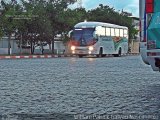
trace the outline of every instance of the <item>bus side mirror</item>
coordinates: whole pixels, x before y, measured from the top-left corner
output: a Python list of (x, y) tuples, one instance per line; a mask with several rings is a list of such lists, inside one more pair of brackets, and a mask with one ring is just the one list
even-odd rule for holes
[(94, 39), (98, 39), (98, 35), (96, 31), (93, 32), (93, 37)]
[(73, 35), (73, 30), (71, 30), (70, 32), (69, 30), (68, 36), (70, 39)]

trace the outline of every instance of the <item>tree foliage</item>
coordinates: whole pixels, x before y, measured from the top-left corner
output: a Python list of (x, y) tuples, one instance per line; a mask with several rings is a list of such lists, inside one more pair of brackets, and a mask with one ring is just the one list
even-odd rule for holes
[[(76, 23), (81, 22), (85, 20), (90, 21), (94, 21), (105, 22), (119, 25), (126, 26), (129, 28), (130, 37), (134, 37), (135, 33), (136, 35), (136, 31), (133, 27), (132, 24), (132, 20), (122, 12), (118, 11), (120, 12), (115, 11), (115, 9), (108, 6), (107, 5), (105, 6), (101, 4), (96, 8), (88, 11), (84, 8), (81, 8), (71, 9), (67, 6), (76, 2), (76, 0), (47, 0), (49, 1), (41, 0), (22, 0), (18, 3), (13, 0), (10, 2), (6, 2), (5, 0), (1, 0), (1, 5), (3, 9), (2, 13), (0, 16), (0, 36), (3, 36), (5, 34), (9, 36), (9, 38), (12, 33), (16, 33), (16, 38), (20, 41), (22, 41), (18, 43), (29, 44), (31, 47), (31, 52), (34, 53), (34, 50), (36, 46), (41, 46), (43, 50), (43, 45), (44, 43), (51, 44), (51, 42), (53, 46), (55, 35), (60, 34), (61, 34), (66, 38), (67, 33), (73, 28)], [(54, 45), (52, 48), (54, 49)]]

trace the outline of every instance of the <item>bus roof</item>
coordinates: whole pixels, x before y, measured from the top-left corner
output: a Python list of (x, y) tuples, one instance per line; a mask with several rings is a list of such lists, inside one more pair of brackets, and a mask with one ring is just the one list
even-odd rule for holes
[(77, 24), (73, 27), (78, 28), (89, 28), (87, 27), (92, 28), (94, 28), (98, 26), (102, 26), (109, 27), (119, 28), (128, 29), (127, 27), (113, 24), (101, 22), (81, 22)]

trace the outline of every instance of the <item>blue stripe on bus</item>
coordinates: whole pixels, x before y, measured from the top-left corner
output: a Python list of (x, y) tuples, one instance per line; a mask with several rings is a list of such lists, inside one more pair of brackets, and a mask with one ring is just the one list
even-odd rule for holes
[[(145, 40), (146, 42), (146, 27), (147, 29), (146, 24), (146, 12), (144, 12), (144, 31), (143, 42)], [(146, 11), (146, 10), (145, 9), (145, 11)]]

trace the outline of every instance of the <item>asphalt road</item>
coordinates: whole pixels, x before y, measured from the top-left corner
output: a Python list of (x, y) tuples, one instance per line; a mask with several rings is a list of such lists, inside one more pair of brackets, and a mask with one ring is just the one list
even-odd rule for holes
[[(31, 59), (9, 60), (0, 60), (0, 114), (5, 118), (10, 117), (14, 114), (15, 118), (15, 114), (19, 116), (14, 119), (19, 120), (23, 118), (25, 120), (30, 117), (31, 120), (35, 115), (38, 119), (43, 118), (51, 119), (51, 116), (58, 119), (55, 120), (63, 119), (56, 116), (62, 117), (65, 120), (67, 115), (94, 115), (92, 114), (101, 115), (117, 115), (121, 114), (126, 115), (153, 115), (152, 119), (160, 119), (157, 115), (160, 115), (160, 72), (153, 72), (150, 66), (144, 64), (142, 61), (140, 56), (124, 56), (126, 57), (114, 58), (116, 57), (96, 58), (64, 58), (42, 59)], [(144, 116), (148, 118), (152, 116)]]

